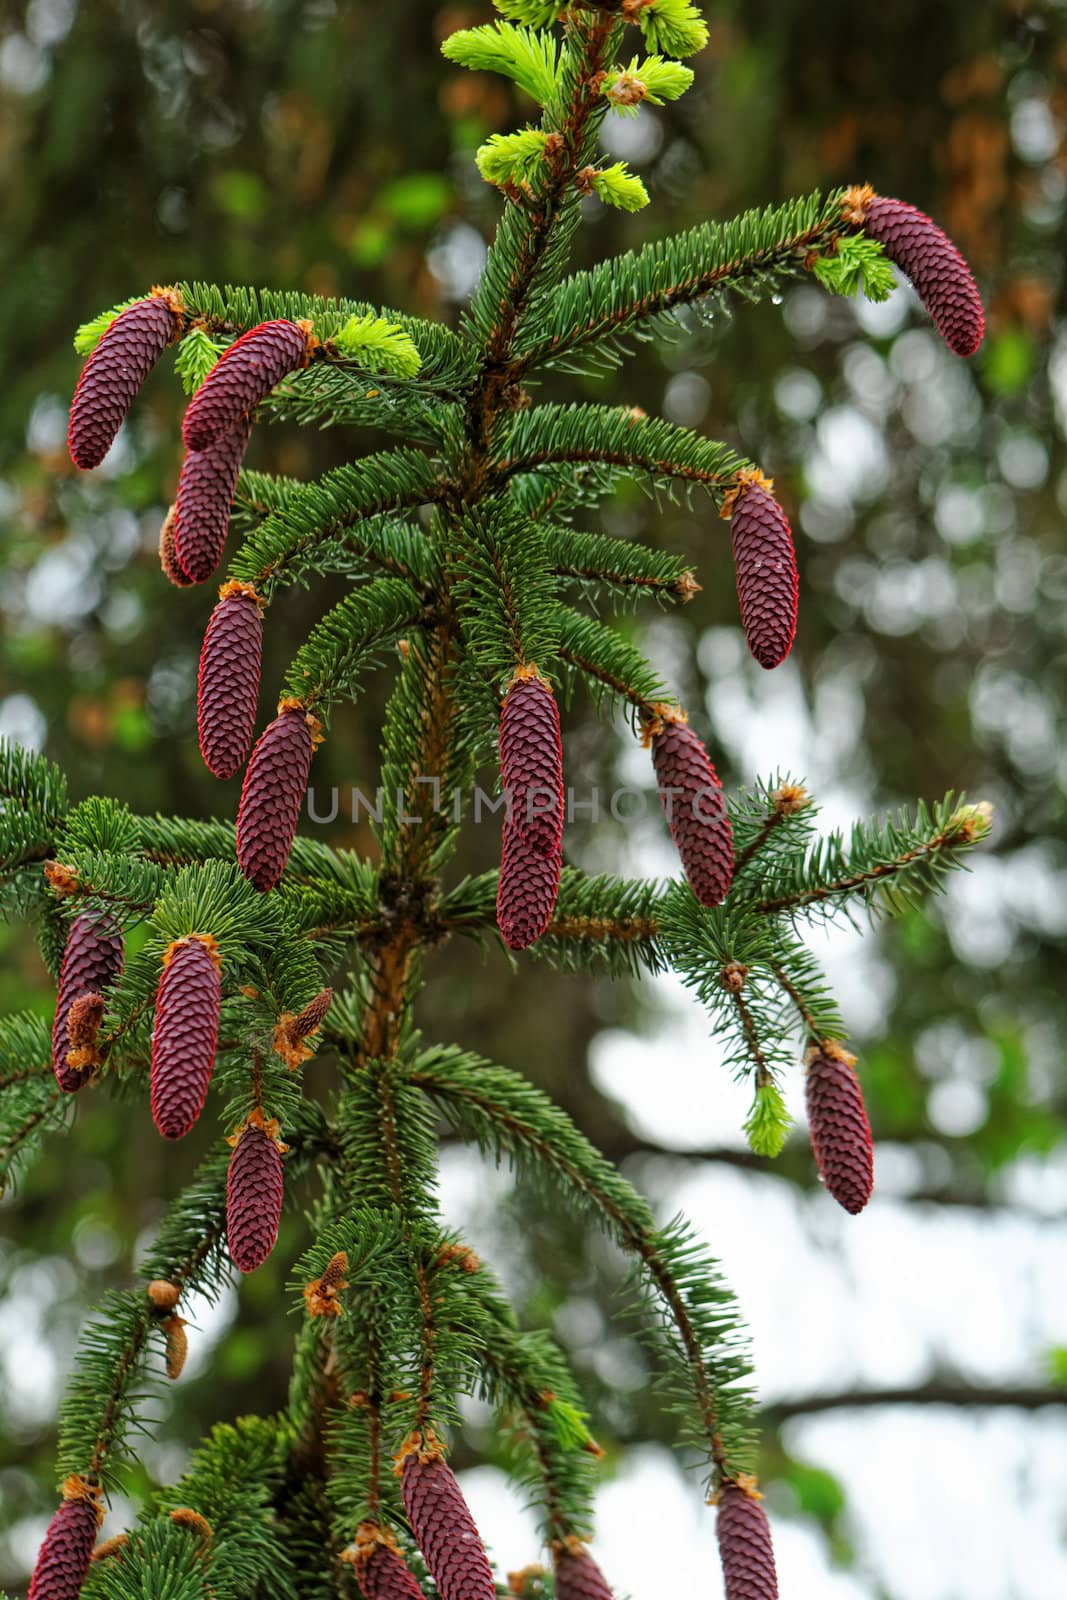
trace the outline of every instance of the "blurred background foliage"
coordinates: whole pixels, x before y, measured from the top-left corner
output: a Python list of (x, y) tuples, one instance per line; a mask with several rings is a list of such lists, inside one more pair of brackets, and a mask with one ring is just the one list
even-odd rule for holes
[[(1064, 320), (1067, 87), (1067, 8), (1053, 0), (902, 0), (877, 8), (836, 0), (716, 0), (694, 90), (678, 105), (612, 123), (608, 142), (646, 178), (654, 204), (635, 218), (592, 208), (577, 251), (587, 261), (682, 225), (862, 178), (933, 213), (971, 259), (989, 304), (989, 339), (973, 364), (953, 364), (905, 292), (881, 308), (831, 302), (812, 287), (642, 351), (621, 374), (579, 382), (588, 395), (635, 403), (735, 443), (772, 473), (798, 533), (802, 623), (791, 664), (770, 681), (744, 661), (724, 528), (706, 509), (622, 494), (592, 525), (688, 551), (704, 587), (683, 616), (646, 618), (646, 638), (711, 736), (729, 784), (782, 767), (810, 780), (834, 821), (952, 788), (997, 805), (995, 844), (941, 902), (834, 958), (860, 1050), (872, 1122), (900, 1194), (985, 1208), (1049, 1200), (1034, 1174), (1063, 1173), (1063, 983), (1067, 896), (1062, 728), (1067, 604), (1067, 324)], [(233, 814), (237, 784), (219, 790), (195, 750), (195, 666), (211, 595), (169, 588), (159, 570), (155, 541), (179, 471), (181, 393), (169, 370), (155, 375), (104, 469), (76, 477), (65, 453), (66, 409), (79, 367), (70, 342), (78, 322), (151, 284), (185, 276), (349, 294), (453, 321), (478, 272), (499, 205), (472, 167), (475, 144), (529, 113), (504, 82), (448, 68), (436, 51), (445, 32), (489, 18), (489, 4), (394, 0), (387, 8), (322, 0), (0, 0), (0, 613), (0, 732), (44, 747), (70, 773), (73, 793), (113, 792), (138, 809)], [(0, 1582), (18, 1583), (50, 1499), (54, 1402), (85, 1307), (108, 1282), (127, 1279), (135, 1248), (211, 1132), (163, 1150), (142, 1107), (118, 1106), (101, 1092), (4, 1209), (0, 1485), (10, 1537), (0, 1545)], [(805, 1140), (790, 1143), (771, 1181), (742, 1153), (731, 1116), (697, 1156), (681, 1135), (664, 1141), (584, 1058), (608, 1030), (629, 1025), (651, 1040), (675, 1001), (505, 964), (464, 945), (434, 959), (420, 1017), (426, 1032), (513, 1062), (559, 1096), (591, 1136), (657, 1194), (698, 1160), (753, 1169), (746, 1182), (813, 1186)], [(616, 1444), (664, 1433), (633, 1350), (618, 1339), (615, 1367), (596, 1352), (613, 1265), (528, 1194), (507, 1198), (508, 1278), (531, 1318), (551, 1319), (572, 1345), (610, 1459)], [(163, 1399), (168, 1427), (146, 1451), (146, 1474), (169, 1475), (211, 1419), (282, 1403), (290, 1352), (278, 1326), (284, 1274), (301, 1234), (291, 1219), (280, 1247), (215, 1329), (213, 1354)], [(794, 1459), (772, 1429), (766, 1465), (790, 1486), (782, 1505), (821, 1521), (839, 1558), (848, 1558), (841, 1487), (832, 1474)], [(375, 444), (375, 435), (258, 430), (250, 465), (307, 476)], [(374, 789), (381, 685), (322, 752), (315, 783)], [(619, 833), (578, 822), (570, 838), (579, 863), (664, 871), (655, 829)], [(0, 929), (0, 1007), (51, 1006), (50, 986), (25, 928)], [(628, 766), (623, 740), (574, 706), (568, 740), (569, 779), (578, 789)], [(265, 696), (325, 599), (297, 593), (271, 614)], [(490, 865), (493, 830), (481, 830), (464, 866)], [(1063, 1382), (1065, 1358), (1051, 1349), (1041, 1381)], [(367, 843), (341, 812), (333, 842)], [(493, 1447), (475, 1412), (467, 1446)], [(575, 380), (552, 377), (542, 392), (574, 396)]]

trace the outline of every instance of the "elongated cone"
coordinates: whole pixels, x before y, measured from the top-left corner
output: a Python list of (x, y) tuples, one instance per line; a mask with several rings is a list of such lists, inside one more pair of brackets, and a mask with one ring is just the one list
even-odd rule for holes
[(423, 1600), (423, 1592), (405, 1563), (392, 1535), (372, 1524), (362, 1524), (357, 1532), (356, 1547), (352, 1560), (361, 1591), (366, 1600)]
[(309, 358), (309, 328), (285, 320), (263, 322), (239, 338), (222, 356), (208, 374), (191, 401), (183, 420), (183, 438), (188, 451), (205, 451), (233, 429), (288, 374), (304, 366)]
[(215, 572), (223, 555), (238, 475), (251, 433), (251, 418), (244, 416), (211, 446), (201, 451), (189, 451), (185, 456), (179, 480), (174, 531), (175, 554), (179, 565), (193, 583), (205, 582)]
[(171, 945), (164, 958), (164, 971), (156, 999), (154, 1028), (152, 1038), (151, 1097), (152, 1114), (158, 1130), (167, 1139), (178, 1139), (189, 1133), (201, 1113), (213, 1073), (221, 1004), (221, 988), (217, 952), (213, 938), (205, 935), (192, 935)]
[(734, 855), (731, 828), (719, 779), (702, 743), (688, 726), (679, 721), (665, 721), (651, 739), (652, 758), (663, 808), (689, 884), (700, 903), (711, 906), (723, 901), (732, 879)]
[(128, 411), (147, 376), (178, 329), (181, 319), (175, 298), (155, 294), (120, 313), (104, 333), (81, 373), (72, 403), (68, 432), (68, 446), (73, 463), (82, 469), (98, 467), (107, 454)]
[(295, 703), (285, 707), (263, 733), (255, 747), (244, 779), (237, 823), (237, 857), (242, 874), (262, 893), (272, 888), (280, 880), (288, 860), (306, 790), (313, 750), (313, 735), (305, 712)]
[(761, 482), (749, 481), (742, 484), (732, 509), (731, 530), (738, 594), (745, 637), (753, 657), (767, 670), (778, 666), (789, 653), (797, 627), (798, 577), (790, 525), (776, 499)]
[(500, 756), (503, 787), (511, 798), (510, 824), (523, 842), (546, 858), (561, 849), (564, 806), (562, 755), (558, 707), (548, 683), (532, 671), (514, 681), (504, 700), (500, 730)]
[(283, 1201), (283, 1178), (281, 1153), (276, 1135), (277, 1123), (263, 1123), (260, 1117), (260, 1125), (246, 1124), (237, 1137), (230, 1160), (227, 1181), (227, 1239), (230, 1256), (243, 1274), (253, 1271), (267, 1259), (276, 1241)]
[(943, 230), (925, 214), (900, 200), (877, 195), (867, 187), (850, 191), (846, 201), (846, 213), (861, 221), (867, 235), (881, 243), (886, 255), (907, 275), (945, 342), (954, 353), (964, 358), (974, 355), (980, 346), (984, 335), (984, 313), (979, 291), (965, 259)]
[(442, 1600), (497, 1600), (494, 1579), (474, 1521), (450, 1466), (438, 1455), (424, 1459), (414, 1450), (403, 1461), (401, 1484), (405, 1509), (416, 1541)]
[(158, 547), (161, 570), (171, 584), (177, 587), (190, 587), (193, 581), (181, 566), (177, 556), (175, 541), (175, 530), (177, 514), (177, 506), (172, 504), (161, 527)]
[(595, 1561), (577, 1538), (572, 1537), (554, 1554), (556, 1600), (613, 1600), (612, 1592)]
[(821, 1047), (811, 1047), (806, 1057), (806, 1098), (811, 1140), (818, 1168), (828, 1191), (849, 1214), (858, 1214), (866, 1205), (873, 1190), (873, 1143), (862, 1092), (854, 1066), (855, 1058), (832, 1041), (824, 1041)]
[(251, 586), (237, 583), (225, 584), (208, 624), (200, 656), (198, 688), (198, 727), (200, 748), (207, 767), (220, 779), (232, 778), (246, 757), (252, 741), (259, 692), (263, 636), (262, 612)]
[(64, 1092), (73, 1092), (83, 1086), (94, 1070), (91, 1062), (79, 1068), (68, 1064), (67, 1057), (72, 1048), (67, 1026), (69, 1015), (74, 1004), (87, 994), (95, 994), (118, 979), (123, 969), (124, 950), (121, 932), (116, 922), (106, 913), (91, 910), (79, 913), (72, 922), (65, 947), (52, 1034), (52, 1062), (57, 1082)]
[(64, 1487), (64, 1498), (50, 1522), (35, 1565), (29, 1590), (29, 1600), (77, 1600), (87, 1573), (103, 1512), (98, 1500), (81, 1479), (68, 1479)]
[(718, 1501), (717, 1534), (724, 1576), (726, 1600), (776, 1600), (779, 1594), (770, 1528), (754, 1485), (750, 1487), (744, 1483), (726, 1483), (720, 1491)]
[(548, 856), (541, 855), (522, 840), (516, 830), (506, 821), (503, 833), (503, 846), (497, 898), (497, 922), (504, 941), (513, 950), (527, 949), (543, 934), (551, 920), (558, 893), (562, 863), (561, 853), (558, 849)]

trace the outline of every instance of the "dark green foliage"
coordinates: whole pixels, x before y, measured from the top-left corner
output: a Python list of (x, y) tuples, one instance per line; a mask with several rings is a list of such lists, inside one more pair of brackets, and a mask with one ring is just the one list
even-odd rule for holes
[[(392, 1459), (413, 1438), (431, 1452), (463, 1430), (462, 1395), (489, 1399), (549, 1541), (591, 1533), (594, 1456), (581, 1398), (552, 1339), (520, 1325), (489, 1271), (443, 1228), (436, 1207), (438, 1119), (602, 1228), (618, 1253), (621, 1305), (647, 1343), (679, 1440), (718, 1485), (755, 1464), (750, 1372), (739, 1310), (710, 1252), (681, 1218), (664, 1223), (561, 1108), (522, 1076), (461, 1047), (424, 1047), (413, 1015), (425, 968), (450, 932), (495, 945), (496, 870), (447, 881), (473, 783), (484, 765), (493, 787), (501, 698), (517, 669), (532, 667), (645, 732), (675, 699), (632, 635), (586, 609), (621, 610), (643, 595), (684, 603), (696, 588), (688, 561), (570, 523), (629, 479), (654, 497), (702, 488), (714, 538), (747, 458), (733, 447), (629, 407), (532, 402), (523, 380), (542, 365), (590, 372), (622, 360), (627, 336), (646, 337), (686, 306), (706, 318), (733, 296), (763, 297), (805, 271), (836, 292), (883, 290), (885, 264), (865, 240), (844, 249), (839, 192), (708, 225), (565, 279), (571, 244), (586, 203), (637, 205), (646, 195), (635, 176), (601, 158), (597, 137), (627, 30), (611, 6), (539, 7), (518, 0), (518, 20), (563, 27), (551, 40), (501, 33), (452, 46), (454, 58), (541, 91), (542, 125), (482, 148), (478, 170), (504, 192), (505, 210), (461, 332), (359, 302), (183, 282), (186, 325), (177, 374), (191, 392), (229, 341), (266, 319), (311, 319), (319, 344), (311, 362), (264, 399), (257, 421), (384, 431), (391, 445), (333, 467), (315, 481), (242, 472), (233, 522), (242, 541), (229, 570), (272, 605), (286, 588), (330, 577), (349, 585), (302, 643), (283, 687), (326, 724), (337, 704), (363, 698), (372, 670), (391, 671), (372, 824), (376, 859), (298, 836), (278, 888), (259, 895), (238, 871), (230, 822), (138, 816), (114, 800), (93, 796), (69, 810), (63, 776), (45, 761), (5, 749), (0, 756), (0, 866), (9, 909), (37, 915), (53, 966), (69, 916), (88, 903), (106, 905), (130, 936), (130, 954), (101, 1029), (98, 1093), (130, 1095), (144, 1085), (162, 965), (173, 942), (197, 933), (217, 945), (222, 981), (221, 1029), (206, 1120), (216, 1147), (170, 1207), (133, 1287), (111, 1290), (85, 1328), (62, 1412), (59, 1467), (114, 1493), (145, 1417), (143, 1387), (167, 1336), (144, 1286), (155, 1277), (211, 1298), (231, 1276), (225, 1246), (226, 1136), (253, 1114), (277, 1119), (285, 1145), (285, 1226), (303, 1230), (293, 1290), (299, 1317), (288, 1413), (215, 1428), (178, 1483), (147, 1501), (124, 1552), (93, 1570), (88, 1593), (125, 1600), (350, 1595), (355, 1578), (341, 1559), (364, 1521), (395, 1526), (409, 1556)], [(729, 1060), (756, 1090), (748, 1132), (758, 1154), (778, 1150), (786, 1121), (777, 1083), (807, 1037), (820, 1043), (844, 1031), (833, 1000), (795, 925), (809, 916), (908, 910), (988, 827), (984, 812), (952, 804), (820, 841), (803, 792), (776, 779), (733, 801), (736, 876), (724, 905), (705, 909), (686, 887), (563, 871), (553, 918), (532, 952), (559, 969), (621, 979), (670, 969), (701, 999)], [(25, 1014), (0, 1024), (0, 1177), (17, 1168), (68, 1115), (49, 1071), (48, 1023)], [(693, 8), (664, 0), (640, 20), (649, 49), (686, 54), (705, 33)], [(291, 1021), (328, 983), (337, 991), (324, 1029), (306, 1040)], [(663, 85), (687, 81), (677, 62), (647, 69)], [(211, 1538), (171, 1517), (183, 1508), (206, 1520)], [(81, 330), (86, 349), (106, 318)]]

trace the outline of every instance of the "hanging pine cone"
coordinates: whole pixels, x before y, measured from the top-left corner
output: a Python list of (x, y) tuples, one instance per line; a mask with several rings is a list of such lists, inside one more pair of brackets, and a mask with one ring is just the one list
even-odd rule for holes
[(183, 438), (188, 451), (204, 452), (232, 430), (290, 373), (306, 365), (311, 353), (310, 325), (281, 320), (264, 322), (237, 339), (212, 368), (191, 401), (183, 420)]
[(501, 719), (499, 741), (502, 783), (511, 798), (510, 824), (528, 847), (547, 857), (561, 849), (564, 800), (559, 711), (550, 687), (534, 668), (521, 669), (505, 697)]
[(357, 1530), (356, 1547), (351, 1559), (362, 1592), (366, 1600), (423, 1600), (423, 1592), (405, 1563), (393, 1537), (388, 1531), (373, 1524), (365, 1523)]
[(726, 1483), (718, 1493), (717, 1534), (725, 1582), (725, 1600), (776, 1600), (779, 1594), (770, 1528), (753, 1480), (744, 1475), (739, 1481)]
[(69, 419), (68, 444), (72, 462), (81, 469), (96, 468), (106, 456), (131, 405), (153, 366), (181, 327), (181, 302), (174, 293), (161, 291), (121, 312), (107, 329), (87, 361), (76, 388)]
[(222, 559), (238, 475), (251, 433), (251, 418), (243, 416), (209, 448), (186, 452), (179, 479), (174, 534), (175, 551), (179, 565), (193, 583), (204, 582), (212, 576)]
[(403, 1458), (401, 1477), (402, 1497), (412, 1531), (442, 1600), (495, 1600), (496, 1590), (493, 1576), (474, 1521), (454, 1474), (436, 1447), (411, 1449)]
[(285, 701), (255, 746), (244, 779), (237, 823), (237, 858), (242, 873), (261, 893), (275, 886), (285, 870), (303, 804), (318, 725), (296, 701)]
[(795, 634), (798, 597), (798, 576), (790, 524), (765, 481), (755, 474), (741, 480), (736, 496), (728, 498), (737, 586), (744, 632), (750, 652), (764, 669), (775, 669), (788, 655)]
[(224, 585), (207, 627), (200, 657), (198, 687), (198, 727), (200, 748), (207, 767), (221, 780), (232, 777), (245, 759), (252, 741), (259, 692), (263, 634), (262, 612), (253, 586), (233, 581)]
[(875, 194), (868, 185), (849, 191), (844, 206), (846, 218), (862, 225), (867, 235), (882, 244), (886, 256), (905, 272), (950, 350), (963, 358), (974, 355), (984, 336), (984, 312), (977, 285), (963, 256), (945, 233), (924, 213), (901, 201)]
[(554, 1554), (556, 1600), (613, 1600), (612, 1593), (603, 1575), (581, 1540), (571, 1536)]
[(91, 910), (79, 913), (71, 924), (65, 947), (52, 1034), (52, 1063), (57, 1082), (64, 1092), (74, 1092), (87, 1082), (97, 1062), (92, 1044), (83, 1063), (69, 1061), (68, 1056), (82, 1047), (72, 1045), (68, 1030), (68, 1019), (76, 1001), (117, 981), (123, 969), (124, 951), (121, 931), (112, 917), (105, 913)]
[(650, 738), (653, 763), (663, 808), (687, 878), (695, 896), (704, 905), (713, 906), (722, 903), (732, 879), (734, 858), (731, 826), (718, 777), (703, 744), (682, 720), (666, 720), (680, 715), (669, 709), (661, 711), (661, 718)]
[(543, 934), (552, 918), (558, 893), (563, 856), (558, 849), (545, 857), (525, 843), (510, 823), (505, 822), (496, 911), (498, 926), (505, 943), (513, 950), (527, 949)]
[(819, 1172), (829, 1193), (851, 1214), (858, 1214), (869, 1201), (873, 1186), (873, 1143), (860, 1084), (855, 1071), (855, 1058), (832, 1041), (811, 1048), (806, 1055), (806, 1098), (811, 1140)]
[(175, 544), (175, 530), (177, 514), (177, 506), (172, 504), (161, 527), (158, 547), (161, 570), (171, 584), (177, 587), (190, 587), (193, 581), (183, 569), (178, 559)]
[(282, 1154), (286, 1147), (280, 1143), (278, 1121), (269, 1119), (257, 1108), (230, 1142), (233, 1146), (227, 1178), (227, 1240), (231, 1258), (242, 1273), (252, 1272), (267, 1259), (277, 1238), (283, 1199)]
[(164, 956), (164, 971), (157, 995), (152, 1043), (151, 1104), (155, 1124), (163, 1137), (176, 1140), (186, 1135), (196, 1123), (205, 1102), (214, 1066), (221, 1003), (220, 964), (216, 943), (210, 935), (193, 934), (170, 945)]
[(88, 1570), (103, 1512), (97, 1493), (82, 1478), (70, 1477), (64, 1485), (62, 1502), (50, 1522), (37, 1558), (30, 1584), (28, 1600), (77, 1600)]

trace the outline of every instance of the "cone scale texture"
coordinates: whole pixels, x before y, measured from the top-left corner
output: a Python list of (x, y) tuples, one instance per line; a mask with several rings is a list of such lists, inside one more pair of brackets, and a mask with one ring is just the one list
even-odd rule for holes
[(50, 1522), (37, 1558), (30, 1584), (28, 1600), (77, 1600), (88, 1570), (100, 1521), (99, 1507), (93, 1499), (77, 1497), (63, 1500)]
[(597, 1564), (584, 1549), (567, 1547), (555, 1557), (555, 1574), (556, 1600), (614, 1600), (612, 1593)]
[(52, 1034), (52, 1063), (57, 1082), (64, 1092), (74, 1092), (86, 1082), (93, 1072), (91, 1066), (75, 1069), (67, 1065), (66, 1058), (71, 1046), (67, 1025), (70, 1009), (84, 994), (95, 993), (116, 981), (123, 970), (124, 950), (120, 928), (109, 915), (87, 911), (79, 913), (72, 922), (65, 947)]
[(863, 227), (868, 236), (881, 243), (886, 255), (907, 275), (948, 347), (960, 357), (970, 357), (979, 349), (984, 333), (984, 315), (980, 295), (968, 265), (948, 236), (926, 214), (899, 200), (875, 195), (864, 204)]
[(370, 1554), (356, 1563), (357, 1578), (365, 1600), (424, 1600), (423, 1592), (398, 1552), (386, 1544), (377, 1544)]
[(231, 1258), (241, 1272), (248, 1273), (256, 1269), (267, 1259), (276, 1241), (282, 1208), (283, 1190), (282, 1159), (276, 1141), (259, 1127), (247, 1125), (239, 1135), (230, 1160), (227, 1181), (227, 1241)]
[(790, 525), (774, 496), (761, 484), (749, 483), (743, 486), (732, 511), (731, 530), (738, 594), (745, 637), (753, 657), (767, 670), (777, 667), (788, 654), (795, 636), (798, 596), (798, 576)]
[(808, 1051), (806, 1085), (807, 1112), (813, 1149), (820, 1174), (829, 1193), (850, 1214), (858, 1214), (867, 1204), (873, 1188), (873, 1144), (861, 1087), (850, 1056), (825, 1048)]
[(198, 686), (198, 728), (201, 753), (209, 769), (220, 779), (232, 778), (245, 759), (252, 741), (259, 692), (263, 637), (261, 609), (250, 592), (225, 592), (214, 610), (206, 630), (200, 658)]
[(237, 859), (243, 875), (262, 893), (272, 888), (280, 880), (288, 860), (306, 790), (314, 744), (306, 716), (300, 708), (287, 708), (268, 726), (255, 746), (244, 780), (237, 823)]
[(178, 565), (193, 583), (204, 582), (212, 576), (221, 560), (229, 528), (229, 521), (238, 475), (251, 433), (251, 419), (243, 415), (233, 427), (213, 444), (201, 451), (188, 451), (184, 459), (179, 480), (174, 531), (174, 547)]
[(527, 949), (543, 934), (552, 918), (558, 893), (562, 863), (561, 853), (558, 849), (547, 856), (542, 855), (525, 843), (513, 827), (507, 822), (504, 827), (502, 856), (497, 897), (497, 923), (505, 943), (513, 950)]
[(668, 721), (651, 739), (652, 758), (663, 808), (688, 881), (697, 899), (706, 906), (718, 905), (724, 899), (732, 879), (734, 859), (732, 833), (721, 786), (703, 744), (686, 724)]
[(277, 320), (262, 323), (242, 336), (227, 350), (208, 374), (190, 403), (183, 422), (183, 437), (188, 450), (198, 452), (207, 450), (231, 430), (291, 372), (305, 365), (308, 354), (308, 339), (304, 330), (293, 322)]
[(717, 1534), (724, 1576), (726, 1600), (777, 1600), (779, 1592), (769, 1524), (759, 1499), (733, 1483), (723, 1486), (718, 1503)]
[(122, 311), (106, 330), (82, 371), (72, 403), (68, 432), (68, 444), (72, 462), (81, 469), (93, 469), (104, 460), (134, 399), (151, 370), (171, 340), (178, 325), (178, 316), (164, 297), (153, 296)]
[(152, 1116), (161, 1135), (171, 1140), (182, 1138), (194, 1127), (203, 1107), (213, 1072), (221, 1003), (221, 983), (215, 959), (201, 940), (192, 938), (173, 947), (157, 993), (152, 1044), (151, 1085)]
[(495, 1600), (497, 1588), (476, 1527), (451, 1468), (439, 1456), (423, 1462), (417, 1452), (408, 1455), (403, 1463), (402, 1490), (405, 1509), (416, 1540), (442, 1600)]
[(561, 848), (564, 805), (562, 754), (558, 708), (550, 687), (541, 678), (530, 675), (515, 682), (505, 697), (501, 719), (499, 748), (503, 786), (511, 798), (510, 823), (523, 842), (543, 856), (549, 856)]

